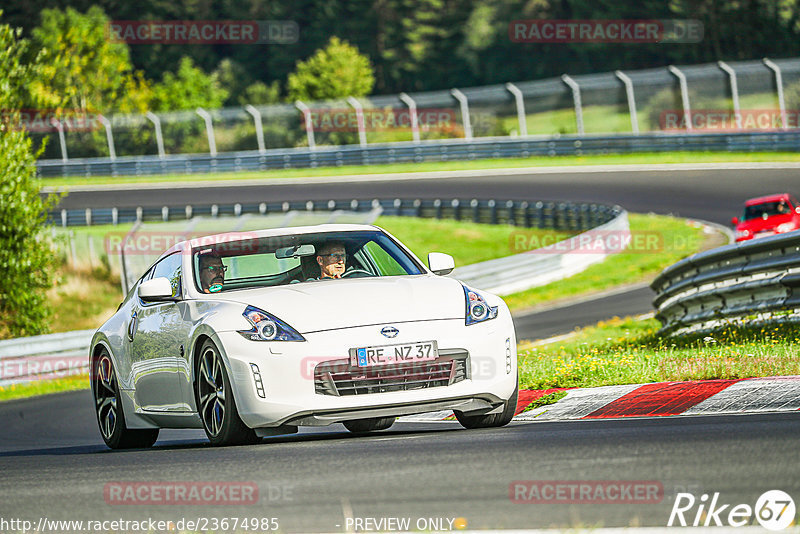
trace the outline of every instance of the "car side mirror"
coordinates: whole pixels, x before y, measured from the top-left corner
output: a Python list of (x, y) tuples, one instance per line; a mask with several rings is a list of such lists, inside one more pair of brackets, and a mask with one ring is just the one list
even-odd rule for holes
[(428, 262), (429, 268), (435, 275), (446, 275), (453, 271), (455, 265), (453, 257), (447, 254), (435, 252), (428, 253)]
[(173, 288), (168, 278), (164, 277), (158, 277), (141, 283), (138, 289), (138, 294), (139, 298), (146, 302), (152, 302), (174, 300), (173, 295)]
[(739, 219), (737, 217), (733, 217), (731, 220), (731, 224), (735, 226), (736, 225), (739, 223)]

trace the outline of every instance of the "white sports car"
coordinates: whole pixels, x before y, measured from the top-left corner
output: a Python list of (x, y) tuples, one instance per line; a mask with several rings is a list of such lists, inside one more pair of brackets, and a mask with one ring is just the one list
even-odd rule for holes
[(452, 256), (431, 252), (427, 267), (392, 235), (373, 225), (324, 225), (211, 236), (180, 242), (162, 254), (133, 287), (114, 315), (96, 331), (91, 344), (92, 390), (101, 435), (110, 448), (149, 447), (156, 441), (160, 428), (203, 428), (213, 445), (255, 442), (261, 437), (296, 432), (299, 425), (325, 425), (342, 422), (352, 433), (388, 429), (398, 416), (450, 409), (466, 428), (501, 426), (510, 422), (516, 408), (518, 391), (516, 337), (510, 313), (501, 299), (444, 276), (454, 269)]

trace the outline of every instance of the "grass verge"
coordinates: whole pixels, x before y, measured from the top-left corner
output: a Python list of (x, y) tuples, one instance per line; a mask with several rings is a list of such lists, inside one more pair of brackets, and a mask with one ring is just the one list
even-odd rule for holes
[(109, 271), (101, 268), (86, 269), (62, 267), (56, 278), (56, 283), (47, 294), (51, 304), (52, 314), (50, 324), (52, 332), (64, 332), (96, 328), (112, 315), (122, 299), (120, 282), (110, 275)]
[(585, 387), (656, 382), (716, 379), (733, 379), (800, 374), (800, 359), (797, 355), (800, 344), (800, 333), (794, 324), (751, 327), (732, 327), (710, 334), (698, 334), (676, 337), (664, 337), (657, 334), (660, 324), (656, 319), (638, 320), (627, 318), (608, 321), (581, 330), (570, 340), (539, 346), (521, 346), (519, 352), (520, 388), (532, 389)]
[(246, 171), (222, 173), (171, 174), (144, 176), (121, 176), (71, 177), (45, 178), (41, 180), (41, 185), (49, 187), (63, 187), (85, 185), (103, 185), (176, 182), (211, 182), (227, 180), (264, 180), (280, 178), (297, 178), (394, 173), (468, 170), (562, 166), (688, 163), (747, 162), (798, 162), (800, 158), (797, 154), (778, 152), (733, 153), (725, 152), (670, 152), (664, 153), (617, 154), (581, 156), (538, 156), (526, 158), (488, 159), (465, 161), (406, 163), (375, 165), (285, 169), (265, 171)]
[(55, 393), (87, 389), (89, 388), (89, 378), (88, 374), (84, 374), (48, 380), (44, 380), (21, 384), (16, 384), (8, 386), (0, 387), (0, 401), (16, 399)]
[(724, 244), (725, 240), (719, 233), (705, 234), (702, 226), (684, 219), (657, 215), (629, 214), (630, 230), (633, 238), (627, 252), (615, 254), (571, 277), (505, 297), (503, 298), (513, 312), (561, 300), (583, 296), (621, 286), (650, 280), (668, 266), (695, 252)]
[[(442, 219), (417, 219), (405, 217), (381, 217), (376, 220), (375, 224), (388, 231), (402, 242), (425, 263), (429, 252), (443, 252), (453, 256), (457, 267), (516, 254), (512, 245), (514, 236), (521, 232), (518, 227), (502, 225), (492, 225)], [(562, 239), (573, 235), (552, 230), (538, 229), (524, 229), (525, 235), (530, 235), (532, 241), (544, 242), (548, 240)]]

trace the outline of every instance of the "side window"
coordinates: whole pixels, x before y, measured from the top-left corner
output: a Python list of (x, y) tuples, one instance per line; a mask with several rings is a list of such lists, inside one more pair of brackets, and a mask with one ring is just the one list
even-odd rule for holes
[(163, 277), (169, 279), (173, 290), (172, 296), (175, 297), (180, 296), (181, 286), (181, 262), (182, 258), (181, 253), (174, 253), (158, 262), (154, 267), (153, 270), (152, 278)]
[(362, 250), (371, 257), (380, 271), (380, 275), (385, 276), (403, 275), (407, 274), (403, 267), (377, 243), (374, 241), (370, 241), (364, 245)]

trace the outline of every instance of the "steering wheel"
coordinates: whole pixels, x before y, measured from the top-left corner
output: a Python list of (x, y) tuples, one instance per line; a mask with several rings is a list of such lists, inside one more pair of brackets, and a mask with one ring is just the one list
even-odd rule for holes
[(352, 269), (344, 272), (341, 276), (343, 278), (349, 278), (372, 277), (375, 275), (370, 272), (363, 269)]

